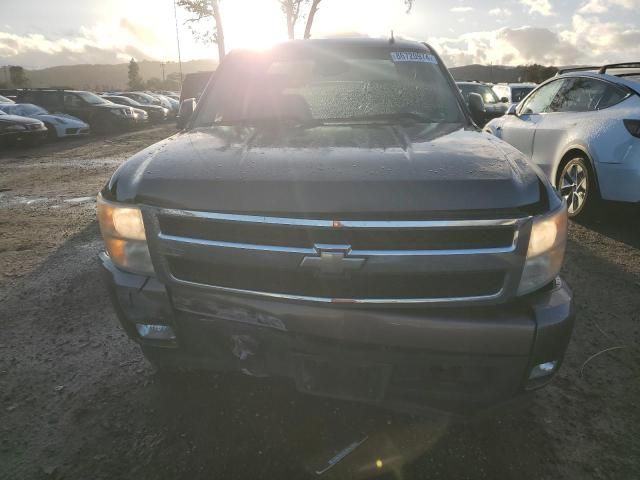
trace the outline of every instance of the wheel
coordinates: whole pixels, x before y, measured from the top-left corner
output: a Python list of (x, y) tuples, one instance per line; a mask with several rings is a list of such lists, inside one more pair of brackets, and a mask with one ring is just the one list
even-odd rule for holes
[(58, 139), (57, 131), (56, 130), (54, 126), (50, 124), (45, 124), (47, 128), (47, 140), (50, 141), (54, 141)]
[(578, 156), (570, 159), (561, 168), (556, 184), (561, 196), (566, 200), (567, 204), (569, 217), (574, 218), (589, 211), (595, 202), (597, 195), (596, 189), (593, 177), (586, 158)]
[(167, 349), (143, 347), (142, 352), (147, 360), (159, 374), (170, 376), (177, 374), (186, 369), (181, 366), (178, 356), (175, 351)]

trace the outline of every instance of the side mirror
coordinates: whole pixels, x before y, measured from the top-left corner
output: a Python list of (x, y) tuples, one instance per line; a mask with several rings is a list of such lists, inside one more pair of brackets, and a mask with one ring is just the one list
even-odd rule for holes
[(506, 114), (509, 115), (516, 115), (516, 112), (518, 105), (511, 105), (507, 111)]
[(189, 98), (182, 101), (178, 113), (176, 123), (177, 128), (181, 129), (185, 128), (194, 111), (196, 106), (196, 102), (195, 98)]
[(507, 97), (501, 97), (500, 101), (503, 103), (509, 103), (509, 101)]
[(467, 100), (469, 108), (472, 114), (483, 114), (485, 111), (484, 103), (481, 95), (477, 93), (470, 93)]

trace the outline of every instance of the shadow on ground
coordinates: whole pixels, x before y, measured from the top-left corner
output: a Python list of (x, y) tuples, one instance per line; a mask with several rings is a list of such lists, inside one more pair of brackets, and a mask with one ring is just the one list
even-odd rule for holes
[(622, 242), (637, 249), (640, 248), (640, 206), (635, 204), (629, 204), (609, 202), (605, 202), (594, 212), (587, 219), (582, 219), (577, 222), (586, 228), (618, 241)]

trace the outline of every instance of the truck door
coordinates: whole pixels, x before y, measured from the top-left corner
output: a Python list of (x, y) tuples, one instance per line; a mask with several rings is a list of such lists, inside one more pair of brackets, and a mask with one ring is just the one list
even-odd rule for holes
[(70, 92), (64, 92), (64, 104), (65, 112), (71, 115), (81, 119), (86, 122), (91, 123), (92, 119), (92, 110), (88, 104), (79, 96), (74, 93)]

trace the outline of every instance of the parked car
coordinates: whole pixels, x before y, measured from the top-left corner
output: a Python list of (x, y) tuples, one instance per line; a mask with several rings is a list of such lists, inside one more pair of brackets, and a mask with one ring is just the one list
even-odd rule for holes
[(536, 88), (537, 84), (533, 83), (502, 83), (491, 86), (501, 101), (510, 105), (517, 104)]
[(174, 107), (172, 102), (168, 98), (163, 95), (152, 93), (146, 93), (151, 96), (155, 99), (159, 101), (159, 104), (163, 107), (168, 109), (173, 115), (173, 111)]
[[(531, 161), (540, 167), (567, 200), (569, 216), (575, 217), (588, 210), (600, 199), (636, 203), (640, 201), (640, 74), (630, 74), (626, 64), (604, 66), (597, 71), (568, 71), (549, 80), (537, 88), (507, 115), (488, 124), (486, 130), (516, 147)], [(640, 72), (640, 63), (630, 64)]]
[(154, 92), (155, 93), (163, 95), (167, 97), (174, 97), (177, 99), (179, 99), (179, 93), (174, 91), (165, 90), (162, 90)]
[(90, 131), (89, 125), (81, 120), (72, 116), (65, 114), (51, 114), (45, 109), (36, 105), (26, 103), (14, 104), (0, 104), (0, 109), (8, 114), (38, 119), (42, 121), (47, 127), (49, 137), (54, 138), (81, 136), (88, 135)]
[(171, 112), (172, 116), (176, 116), (179, 110), (180, 103), (179, 101), (179, 97), (175, 98), (171, 96), (164, 96), (164, 98), (168, 101), (171, 106)]
[(101, 97), (103, 98), (117, 104), (126, 105), (147, 112), (149, 120), (152, 122), (159, 122), (167, 120), (169, 112), (168, 109), (158, 105), (142, 104), (128, 97), (120, 95), (112, 95), (108, 94)]
[(143, 126), (149, 123), (149, 116), (147, 112), (145, 110), (133, 107), (134, 116), (136, 123), (137, 126)]
[[(489, 85), (478, 82), (466, 82), (460, 81), (456, 83), (468, 105), (471, 99), (476, 101), (476, 108), (472, 110), (472, 115), (475, 122), (478, 126), (482, 127), (489, 121), (494, 118), (500, 117), (506, 113), (508, 106), (499, 99)], [(473, 99), (472, 94), (479, 95)]]
[(517, 150), (475, 128), (452, 77), (435, 51), (425, 44), (395, 39), (327, 39), (288, 42), (258, 53), (240, 51), (228, 53), (189, 119), (184, 106), (185, 130), (142, 151), (122, 164), (98, 195), (98, 218), (107, 251), (100, 256), (107, 285), (124, 329), (159, 369), (203, 368), (240, 371), (252, 376), (286, 376), (304, 393), (343, 398), (392, 407), (429, 409), (466, 413), (505, 402), (547, 383), (560, 367), (573, 325), (572, 292), (559, 277), (568, 232), (566, 205), (547, 180)]
[(10, 104), (14, 103), (14, 101), (6, 97), (0, 95), (0, 104)]
[(39, 142), (47, 136), (47, 129), (44, 123), (40, 120), (14, 115), (10, 115), (0, 110), (0, 146), (4, 146), (12, 144), (23, 143), (34, 144)]
[(146, 93), (142, 92), (114, 92), (110, 94), (112, 95), (122, 96), (130, 98), (143, 105), (151, 105), (162, 106), (160, 101), (156, 98)]
[(116, 105), (91, 92), (74, 90), (56, 89), (26, 89), (18, 91), (17, 99), (21, 103), (31, 103), (41, 106), (51, 112), (59, 113), (65, 113), (78, 118), (89, 124), (94, 131), (108, 131), (125, 129), (135, 124), (132, 108), (122, 105)]

